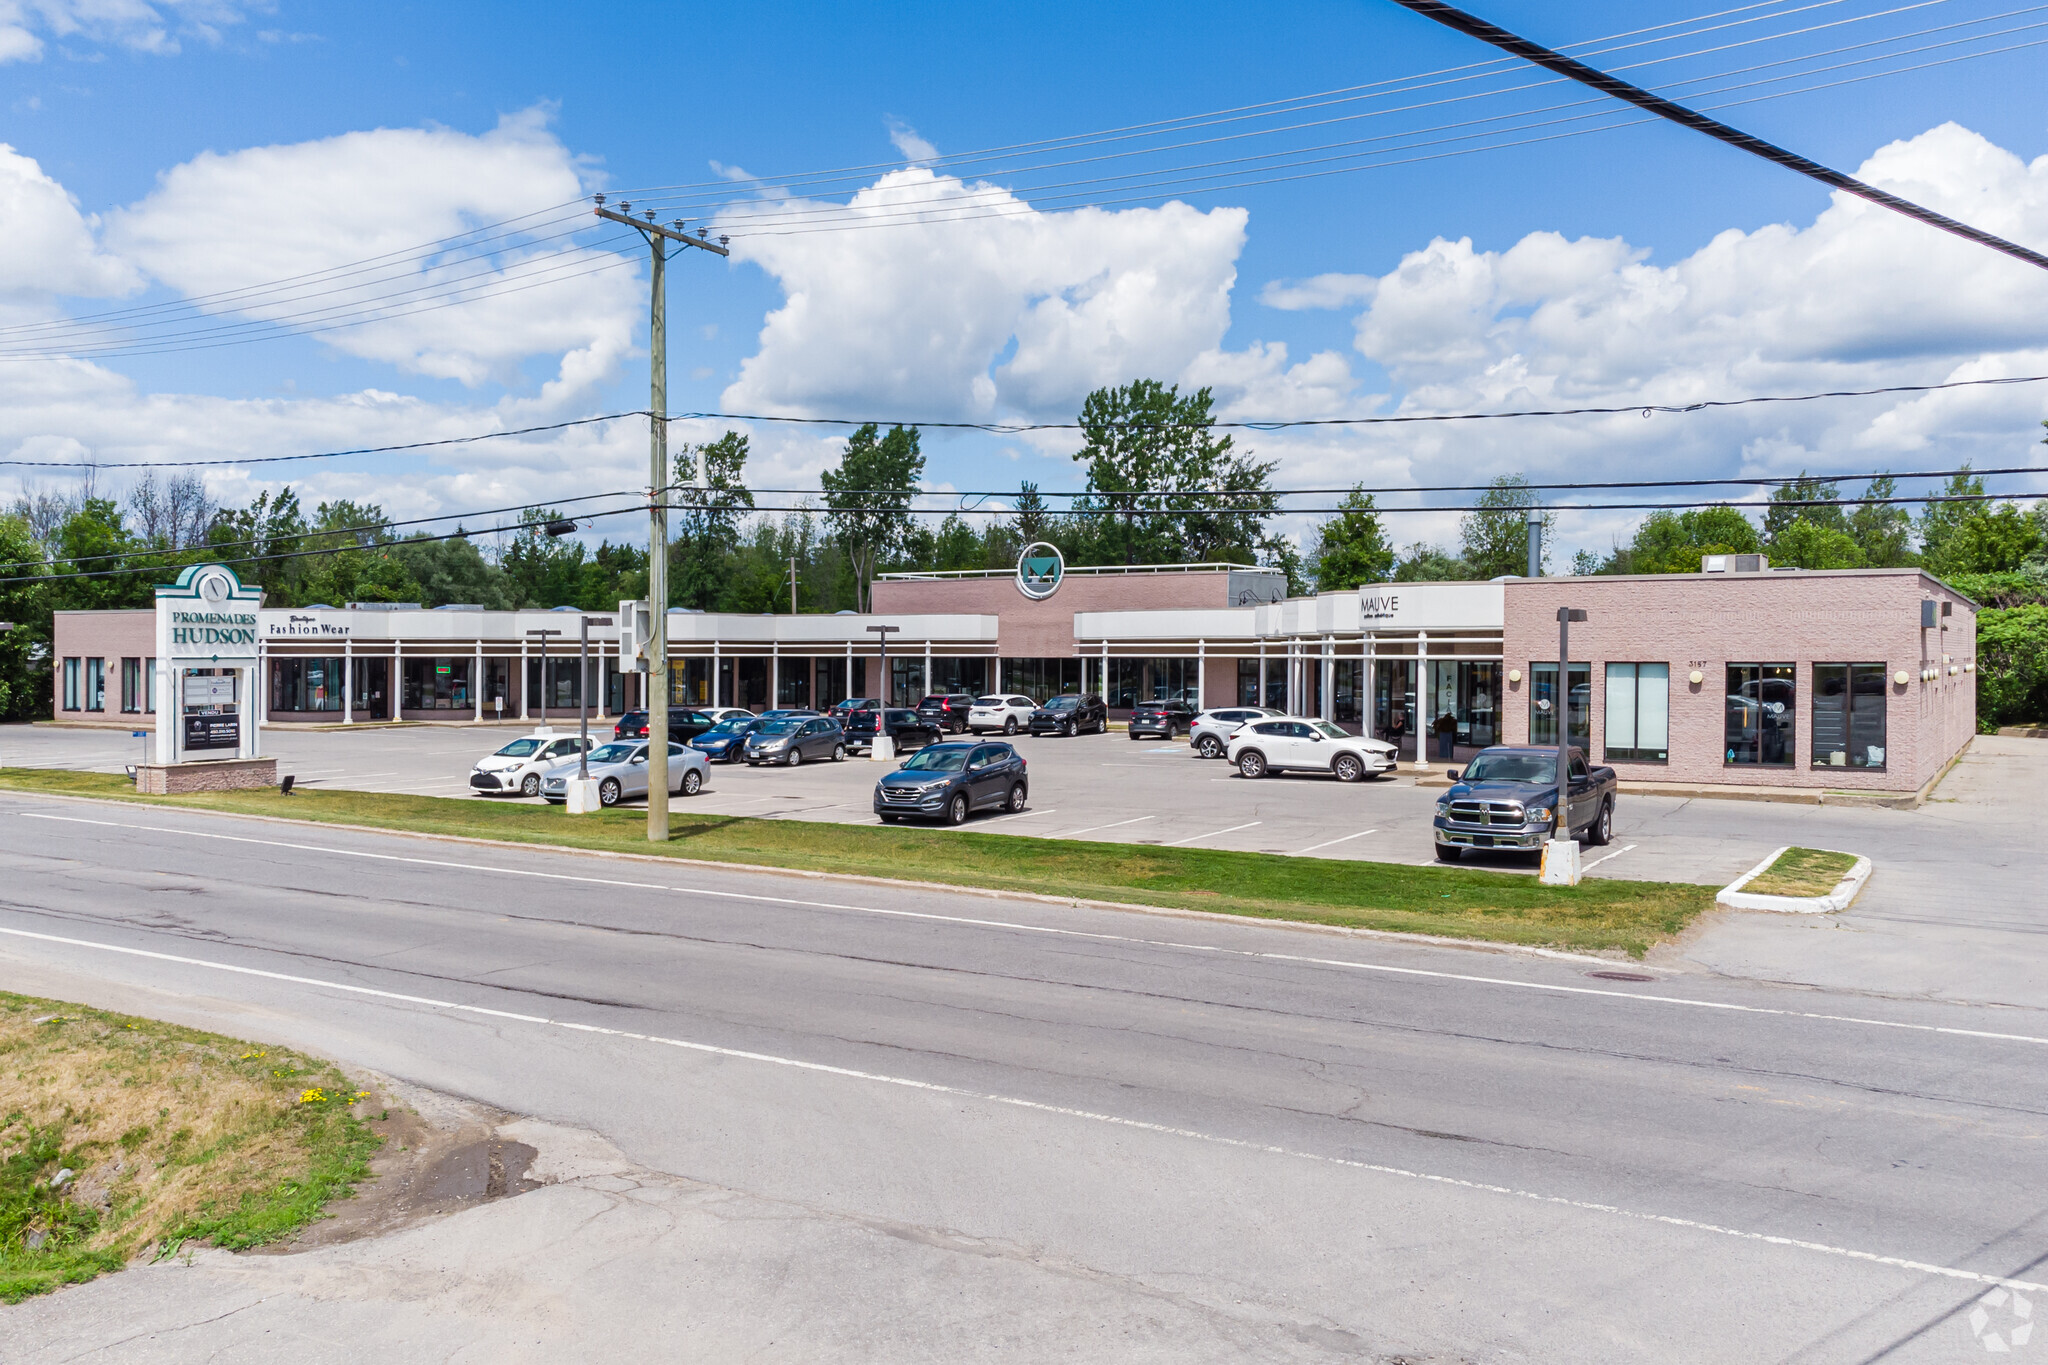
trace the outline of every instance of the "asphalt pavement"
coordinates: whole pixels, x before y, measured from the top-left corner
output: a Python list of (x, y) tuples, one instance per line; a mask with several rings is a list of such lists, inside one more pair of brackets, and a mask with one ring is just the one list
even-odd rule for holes
[(1649, 969), (1617, 981), (1613, 964), (1412, 945), (1283, 926), (1106, 911), (540, 851), (505, 850), (152, 809), (0, 796), (0, 983), (307, 1048), (420, 1085), (598, 1135), (644, 1180), (544, 1189), (381, 1244), (129, 1272), (5, 1312), (0, 1353), (10, 1359), (383, 1359), (415, 1347), (471, 1358), (974, 1359), (1961, 1360), (2048, 1289), (2047, 1013)]

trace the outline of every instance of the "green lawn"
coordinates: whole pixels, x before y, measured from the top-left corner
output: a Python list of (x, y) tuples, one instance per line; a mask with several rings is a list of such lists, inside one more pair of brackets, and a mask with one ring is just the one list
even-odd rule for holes
[(1829, 894), (1856, 862), (1856, 854), (1790, 847), (1777, 857), (1769, 868), (1742, 888), (1744, 893), (1798, 897), (1815, 897)]
[(1712, 903), (1713, 887), (1597, 879), (1575, 888), (1542, 887), (1529, 877), (1470, 869), (1287, 857), (1267, 854), (1016, 837), (998, 834), (690, 814), (687, 800), (676, 803), (666, 846), (646, 841), (644, 809), (571, 816), (559, 808), (484, 801), (321, 790), (281, 797), (273, 790), (174, 797), (138, 797), (123, 776), (0, 768), (0, 789), (60, 793), (300, 820), (578, 848), (674, 856), (757, 866), (864, 874), (937, 883), (1586, 950), (1619, 949), (1639, 957), (1652, 943), (1678, 932)]

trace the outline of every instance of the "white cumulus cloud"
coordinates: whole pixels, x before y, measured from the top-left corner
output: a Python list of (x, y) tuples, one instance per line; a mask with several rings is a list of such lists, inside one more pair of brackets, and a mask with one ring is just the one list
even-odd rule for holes
[(125, 294), (139, 287), (140, 275), (127, 263), (104, 252), (94, 236), (96, 221), (83, 214), (69, 192), (44, 172), (37, 161), (0, 142), (0, 223), (5, 223), (6, 249), (0, 252), (0, 297), (16, 304), (61, 295), (101, 298)]
[(272, 6), (264, 0), (0, 0), (0, 62), (38, 59), (44, 51), (45, 36), (60, 42), (97, 44), (162, 55), (176, 54), (187, 37), (211, 44), (220, 42), (222, 29), (243, 23), (251, 12), (268, 12)]

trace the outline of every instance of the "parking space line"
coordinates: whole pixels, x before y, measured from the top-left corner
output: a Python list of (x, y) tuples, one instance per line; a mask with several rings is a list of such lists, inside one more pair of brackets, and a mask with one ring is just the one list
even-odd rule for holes
[(1049, 815), (1057, 812), (1055, 807), (1042, 810), (1033, 809), (1015, 813), (997, 816), (981, 823), (990, 824), (1005, 820), (1022, 818), (1038, 815)]
[(1225, 829), (1189, 837), (1171, 842), (1162, 846), (1170, 847), (1183, 845), (1201, 839), (1210, 838), (1260, 825), (1262, 821), (1254, 821)]
[(1633, 849), (1637, 845), (1628, 845), (1583, 865), (1582, 873), (1609, 860)]
[(1127, 820), (1069, 831), (1057, 832), (1046, 837), (1056, 837), (1069, 838), (1106, 829), (1110, 829), (1154, 819), (1152, 816), (1143, 816)]
[(1376, 833), (1377, 829), (1368, 829), (1299, 850), (1292, 856), (1298, 856), (1353, 839)]

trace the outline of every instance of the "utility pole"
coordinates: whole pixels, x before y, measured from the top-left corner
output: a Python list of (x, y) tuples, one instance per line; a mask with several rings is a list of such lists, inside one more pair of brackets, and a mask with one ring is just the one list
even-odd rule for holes
[(798, 613), (797, 597), (797, 558), (793, 556), (789, 559), (790, 571), (790, 586), (792, 606), (792, 616)]
[(1543, 516), (1542, 510), (1533, 505), (1525, 513), (1527, 544), (1527, 577), (1533, 579), (1541, 577)]
[[(695, 238), (685, 234), (682, 218), (665, 227), (655, 222), (655, 210), (644, 210), (640, 219), (630, 216), (630, 203), (622, 200), (617, 211), (605, 208), (602, 194), (595, 196), (595, 216), (639, 230), (649, 245), (651, 266), (650, 373), (649, 596), (651, 628), (648, 645), (648, 839), (663, 844), (669, 840), (668, 731), (669, 679), (666, 630), (667, 602), (667, 499), (671, 484), (667, 450), (666, 393), (665, 262), (670, 241), (729, 257), (728, 237), (722, 234), (716, 244), (708, 240), (708, 228), (700, 226)], [(697, 483), (704, 483), (704, 473), (700, 466)]]

